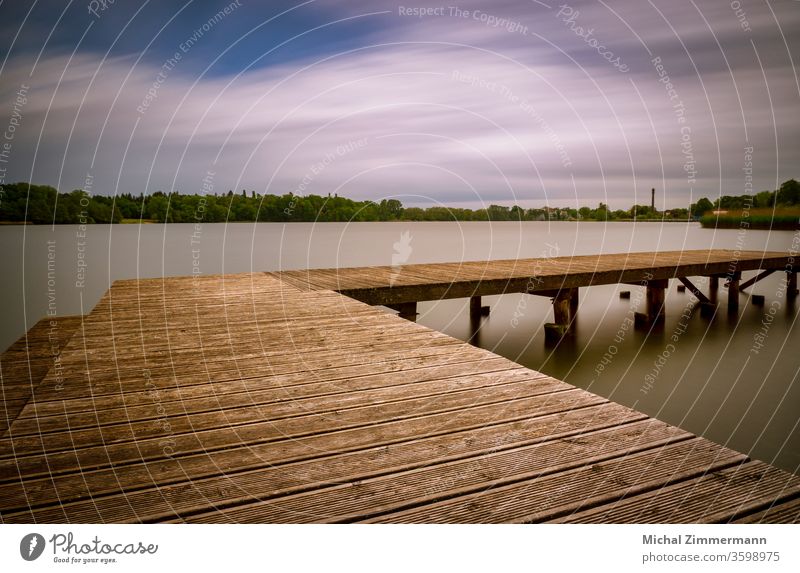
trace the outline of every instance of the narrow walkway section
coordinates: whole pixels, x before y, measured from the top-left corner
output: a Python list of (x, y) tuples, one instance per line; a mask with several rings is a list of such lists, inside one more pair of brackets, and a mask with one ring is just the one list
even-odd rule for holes
[(717, 250), (692, 250), (575, 256), (531, 259), (468, 261), (458, 263), (420, 264), (355, 268), (294, 270), (269, 273), (303, 291), (332, 290), (369, 304), (388, 305), (409, 302), (526, 292), (549, 291), (596, 285), (624, 283), (639, 284), (680, 277), (711, 276), (737, 280), (742, 271), (757, 270), (778, 270), (790, 272), (794, 278), (796, 261), (786, 253), (772, 252)]

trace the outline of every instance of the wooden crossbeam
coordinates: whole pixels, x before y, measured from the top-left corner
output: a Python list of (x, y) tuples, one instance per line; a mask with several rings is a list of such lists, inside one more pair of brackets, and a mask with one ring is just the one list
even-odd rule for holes
[(707, 304), (711, 304), (711, 301), (686, 277), (678, 277), (679, 281), (683, 284), (703, 303)]
[(740, 284), (739, 289), (740, 291), (745, 289), (751, 286), (765, 278), (775, 272), (775, 269), (768, 269)]

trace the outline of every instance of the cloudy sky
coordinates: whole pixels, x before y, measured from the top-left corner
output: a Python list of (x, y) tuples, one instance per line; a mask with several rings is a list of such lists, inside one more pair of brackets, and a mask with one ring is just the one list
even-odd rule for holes
[(800, 85), (794, 63), (800, 61), (800, 2), (741, 0), (575, 1), (565, 4), (524, 0), (469, 0), (460, 3), (364, 1), (113, 2), (4, 2), (0, 6), (0, 130), (4, 131), (6, 181), (27, 180), (68, 190), (90, 186), (92, 193), (200, 192), (210, 177), (216, 192), (245, 189), (265, 193), (335, 193), (359, 199), (399, 198), (405, 203), (479, 207), (484, 204), (581, 205), (603, 201), (618, 209), (649, 201), (651, 186), (656, 188), (659, 207), (684, 206), (697, 197), (746, 192), (745, 149), (751, 147), (754, 191), (776, 188), (783, 180), (800, 177)]

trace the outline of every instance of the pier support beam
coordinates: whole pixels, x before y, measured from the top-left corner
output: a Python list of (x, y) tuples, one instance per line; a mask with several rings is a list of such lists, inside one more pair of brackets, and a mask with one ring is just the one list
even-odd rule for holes
[(719, 278), (716, 276), (709, 276), (709, 298), (712, 303), (716, 304), (718, 300)]
[(488, 316), (490, 312), (490, 306), (482, 306), (482, 300), (481, 296), (471, 296), (470, 301), (469, 312), (471, 321), (475, 322), (479, 321), (482, 316)]
[(407, 302), (389, 305), (388, 306), (393, 309), (398, 311), (398, 316), (406, 319), (412, 322), (416, 322), (417, 312), (417, 302), (413, 301), (411, 302)]
[(577, 314), (579, 302), (579, 288), (574, 288), (572, 293), (570, 296), (570, 306), (571, 318), (574, 320)]
[(648, 321), (651, 323), (662, 321), (665, 319), (665, 293), (668, 286), (668, 280), (653, 280), (648, 283), (646, 295), (646, 309)]
[(727, 284), (728, 292), (728, 310), (735, 312), (739, 306), (739, 288), (741, 276), (741, 271), (736, 271), (729, 275)]
[(545, 339), (547, 343), (556, 343), (565, 336), (574, 334), (575, 326), (575, 318), (578, 306), (578, 288), (568, 288), (559, 290), (553, 297), (552, 301), (554, 313), (554, 323), (548, 323), (544, 325), (545, 331)]
[(786, 271), (787, 293), (787, 298), (793, 299), (798, 296), (797, 279), (797, 274), (794, 270)]

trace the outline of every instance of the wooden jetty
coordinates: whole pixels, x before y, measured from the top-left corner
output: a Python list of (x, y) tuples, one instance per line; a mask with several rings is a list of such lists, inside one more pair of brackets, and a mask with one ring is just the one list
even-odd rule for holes
[[(370, 305), (401, 304), (434, 298), (533, 291), (558, 297), (561, 290), (612, 282), (631, 282), (658, 289), (670, 278), (728, 274), (732, 253), (700, 252), (639, 254), (561, 259), (265, 273), (116, 281), (87, 317), (63, 320), (55, 347), (43, 323), (1, 357), (7, 424), (0, 435), (0, 522), (19, 522), (733, 522), (795, 522), (800, 520), (800, 478), (657, 420)], [(732, 273), (750, 270), (787, 272), (792, 285), (794, 269), (785, 254), (741, 254)]]
[[(740, 291), (777, 271), (786, 273), (788, 298), (797, 295), (796, 263), (793, 256), (786, 253), (749, 251), (708, 250), (704, 251), (675, 251), (487, 261), (468, 261), (454, 263), (331, 269), (315, 269), (274, 272), (273, 276), (304, 291), (331, 290), (372, 305), (383, 305), (398, 310), (401, 316), (414, 320), (418, 301), (470, 297), (470, 316), (475, 321), (488, 310), (481, 303), (482, 296), (512, 293), (523, 293), (551, 297), (553, 302), (554, 322), (545, 325), (548, 335), (557, 340), (569, 332), (579, 305), (579, 287), (608, 284), (632, 284), (646, 287), (646, 309), (636, 319), (643, 323), (658, 322), (664, 318), (667, 281), (676, 277), (704, 304), (716, 304), (720, 278), (726, 282), (728, 310), (734, 311), (738, 308)], [(708, 297), (690, 281), (690, 277), (709, 277)], [(742, 271), (761, 270), (759, 274), (741, 284)]]

